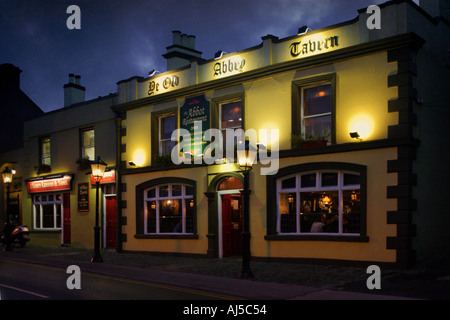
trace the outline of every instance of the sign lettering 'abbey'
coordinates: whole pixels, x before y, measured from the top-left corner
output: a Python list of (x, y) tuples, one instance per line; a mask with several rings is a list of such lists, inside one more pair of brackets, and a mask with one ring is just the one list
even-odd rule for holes
[(329, 50), (330, 48), (339, 47), (339, 36), (334, 36), (332, 37), (326, 38), (322, 40), (309, 40), (308, 42), (302, 43), (301, 41), (299, 42), (292, 43), (290, 47), (290, 53), (293, 58), (297, 57), (301, 55), (306, 55), (310, 53), (314, 53), (319, 51)]

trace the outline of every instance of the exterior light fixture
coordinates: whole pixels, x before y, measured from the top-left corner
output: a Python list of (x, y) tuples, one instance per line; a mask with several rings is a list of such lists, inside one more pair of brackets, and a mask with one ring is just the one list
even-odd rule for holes
[(358, 132), (351, 132), (350, 135), (351, 138), (360, 140), (361, 142), (362, 140)]
[(13, 175), (13, 171), (11, 171), (7, 166), (2, 173), (2, 175), (3, 183), (7, 185), (11, 183), (12, 181)]
[(130, 161), (129, 160), (129, 165), (135, 167), (136, 165), (134, 162)]
[(7, 166), (2, 173), (2, 176), (3, 182), (6, 186), (7, 190), (6, 209), (6, 224), (4, 229), (3, 232), (5, 236), (5, 245), (3, 250), (6, 251), (12, 251), (12, 241), (11, 234), (12, 236), (13, 227), (10, 222), (9, 210), (8, 205), (9, 207), (9, 202), (10, 186), (12, 182), (14, 173)]
[(99, 194), (100, 182), (105, 172), (107, 165), (99, 156), (96, 160), (91, 162), (91, 168), (93, 177), (96, 184), (96, 213), (95, 217), (94, 238), (94, 255), (91, 259), (91, 262), (97, 263), (104, 262), (100, 254), (100, 238), (99, 215)]
[(253, 163), (255, 159), (256, 155), (256, 149), (250, 145), (249, 141), (245, 141), (245, 147), (238, 146), (237, 154), (239, 165), (243, 170), (244, 180), (244, 190), (240, 192), (243, 194), (243, 229), (242, 236), (243, 240), (242, 263), (242, 269), (239, 278), (253, 278), (253, 274), (250, 268), (250, 238), (251, 236), (249, 228), (250, 223), (249, 204), (250, 197), (249, 182), (249, 174), (252, 169)]
[(308, 31), (312, 31), (312, 29), (310, 29), (310, 28), (306, 26), (302, 26), (302, 27), (298, 29), (298, 35), (301, 36), (299, 35), (303, 35), (307, 34)]

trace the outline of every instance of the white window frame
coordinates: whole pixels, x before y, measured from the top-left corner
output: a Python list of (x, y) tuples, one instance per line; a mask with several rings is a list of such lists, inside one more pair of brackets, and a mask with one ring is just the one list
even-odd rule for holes
[[(64, 212), (63, 203), (63, 194), (56, 194), (50, 193), (52, 194), (37, 194), (33, 195), (33, 228), (36, 230), (47, 230), (45, 231), (61, 230), (63, 225), (63, 216)], [(44, 214), (43, 205), (50, 205), (53, 204), (53, 228), (44, 228), (43, 225), (43, 212)], [(60, 216), (61, 221), (60, 222), (61, 227), (57, 227), (57, 216), (56, 214), (57, 206), (60, 206), (61, 213)], [(38, 215), (40, 219), (38, 228), (36, 223)], [(54, 200), (50, 201), (48, 200), (50, 195), (53, 195)], [(40, 201), (36, 201), (36, 197), (40, 197)], [(58, 195), (60, 196), (60, 200), (56, 200)], [(47, 197), (45, 201), (42, 201), (43, 197)], [(38, 214), (39, 209), (39, 215)]]
[[(159, 117), (158, 118), (158, 137), (159, 151), (159, 155), (161, 156), (165, 156), (166, 154), (164, 154), (163, 149), (164, 151), (163, 144), (165, 142), (170, 142), (172, 137), (165, 139), (161, 136), (163, 135), (162, 130), (162, 120), (166, 118), (173, 117), (175, 122), (175, 128), (177, 127), (175, 114), (166, 114)], [(170, 153), (168, 154), (169, 156), (170, 154)]]
[[(305, 86), (301, 88), (301, 131), (302, 135), (306, 138), (306, 120), (308, 119), (319, 118), (323, 117), (330, 116), (330, 133), (331, 135), (332, 125), (332, 116), (333, 118), (332, 110), (330, 112), (326, 113), (316, 114), (308, 116), (305, 116), (305, 112), (304, 114), (305, 108), (305, 90), (309, 89), (326, 85), (330, 85), (330, 86), (332, 90), (332, 83), (328, 81), (325, 82), (317, 83), (316, 83), (312, 85)], [(330, 94), (332, 95), (332, 91)], [(332, 108), (332, 104), (330, 107)]]
[[(42, 137), (40, 141), (40, 151), (41, 161), (40, 161), (42, 165), (51, 165), (51, 139), (48, 135), (47, 137)], [(44, 153), (44, 144), (47, 143), (49, 144), (49, 149), (50, 149), (49, 153)], [(46, 163), (47, 161), (45, 160), (48, 160), (48, 163)]]
[[(276, 229), (278, 234), (283, 235), (323, 235), (346, 236), (360, 236), (360, 233), (343, 233), (343, 191), (354, 190), (361, 190), (361, 184), (353, 185), (348, 185), (344, 186), (344, 174), (360, 175), (360, 173), (351, 171), (321, 170), (315, 170), (313, 171), (307, 171), (280, 178), (276, 181), (277, 194), (276, 192), (277, 210), (277, 222)], [(339, 226), (338, 233), (329, 233), (323, 232), (317, 233), (305, 232), (301, 232), (300, 220), (301, 204), (301, 198), (300, 194), (304, 192), (325, 192), (338, 192), (339, 202), (338, 206)], [(296, 233), (281, 233), (281, 219), (280, 206), (281, 194), (295, 194), (296, 199)], [(338, 181), (337, 186), (323, 187), (321, 185), (323, 173), (338, 173)], [(316, 187), (302, 188), (301, 183), (301, 177), (304, 175), (312, 174), (316, 173)], [(296, 188), (282, 189), (282, 181), (296, 177)]]
[[(94, 151), (94, 159), (88, 158), (92, 161), (95, 160), (95, 129), (93, 128), (86, 128), (81, 130), (81, 152), (82, 158), (86, 158), (87, 157), (86, 153), (86, 149), (91, 149), (91, 147)], [(84, 142), (84, 133), (91, 131), (92, 131), (94, 135), (94, 141), (93, 145), (85, 145)]]
[[(162, 184), (154, 186), (144, 190), (144, 234), (155, 235), (192, 235), (194, 232), (188, 233), (186, 231), (186, 201), (194, 200), (194, 195), (186, 195), (186, 187), (190, 187), (193, 188), (193, 186), (191, 185), (179, 183), (172, 183), (168, 184)], [(160, 232), (160, 210), (159, 201), (163, 201), (166, 200), (181, 200), (182, 220), (182, 229), (181, 233), (169, 232), (164, 233)], [(147, 202), (153, 202), (154, 200), (156, 207), (156, 226), (154, 234), (148, 231), (148, 209)], [(182, 191), (180, 196), (172, 196), (172, 186), (182, 186)], [(159, 196), (159, 189), (163, 186), (168, 186), (168, 196), (166, 197)], [(153, 190), (151, 189), (155, 189), (155, 197), (148, 197), (148, 191)]]

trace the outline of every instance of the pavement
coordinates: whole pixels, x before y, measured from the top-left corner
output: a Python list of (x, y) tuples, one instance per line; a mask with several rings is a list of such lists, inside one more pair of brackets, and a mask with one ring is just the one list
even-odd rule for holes
[(241, 263), (241, 258), (215, 259), (197, 258), (162, 255), (153, 255), (142, 253), (120, 253), (110, 250), (101, 250), (104, 263), (91, 263), (92, 250), (57, 247), (40, 247), (29, 245), (23, 248), (16, 248), (11, 252), (0, 252), (0, 260), (7, 259), (29, 263), (45, 265), (66, 269), (70, 265), (78, 265), (82, 273), (86, 272), (199, 290), (225, 295), (231, 299), (260, 300), (450, 300), (450, 251), (419, 264), (408, 270), (381, 270), (380, 289), (368, 289), (367, 280), (372, 274), (365, 269), (336, 266), (252, 261), (250, 265), (254, 275), (253, 279), (238, 279)]

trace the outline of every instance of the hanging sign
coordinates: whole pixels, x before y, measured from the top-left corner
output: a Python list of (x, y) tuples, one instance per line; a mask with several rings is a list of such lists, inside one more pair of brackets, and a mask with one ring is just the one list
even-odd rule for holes
[[(115, 170), (111, 170), (105, 172), (102, 179), (100, 180), (100, 184), (108, 184), (115, 183)], [(93, 184), (94, 185), (96, 183), (94, 178), (92, 174), (90, 176), (91, 184)]]
[[(207, 143), (203, 140), (203, 136), (206, 130), (210, 129), (210, 106), (204, 95), (199, 96), (187, 99), (184, 104), (180, 109), (180, 127), (189, 131), (191, 135), (191, 141), (183, 141), (182, 146), (184, 150), (191, 150), (191, 152), (194, 157), (202, 155)], [(190, 147), (186, 147), (184, 143), (190, 143)]]
[(45, 178), (33, 180), (26, 181), (27, 189), (29, 194), (34, 193), (55, 192), (62, 191), (67, 191), (71, 190), (71, 184), (72, 176), (67, 175), (63, 176), (49, 178)]

